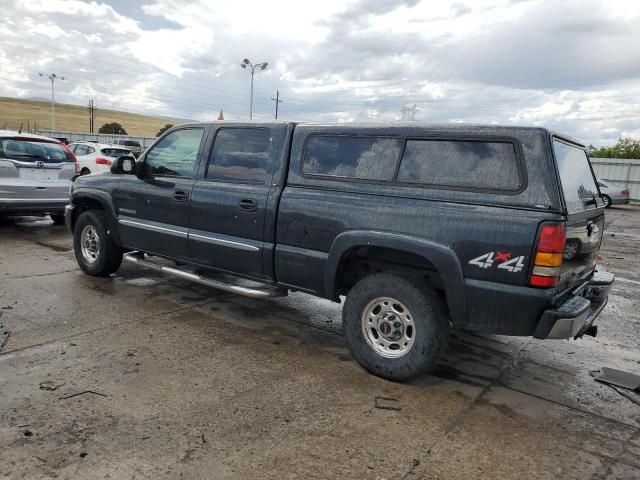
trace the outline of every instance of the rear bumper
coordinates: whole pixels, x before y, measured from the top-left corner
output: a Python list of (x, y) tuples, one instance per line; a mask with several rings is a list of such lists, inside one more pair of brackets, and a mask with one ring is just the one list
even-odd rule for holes
[(65, 206), (68, 202), (68, 198), (50, 198), (34, 199), (4, 198), (0, 198), (0, 213), (13, 214), (47, 213), (63, 213)]
[(580, 287), (560, 305), (552, 309), (545, 310), (541, 317), (533, 336), (540, 339), (557, 339), (580, 338), (592, 326), (608, 302), (608, 296), (614, 281), (614, 275), (603, 270), (598, 270), (586, 284)]

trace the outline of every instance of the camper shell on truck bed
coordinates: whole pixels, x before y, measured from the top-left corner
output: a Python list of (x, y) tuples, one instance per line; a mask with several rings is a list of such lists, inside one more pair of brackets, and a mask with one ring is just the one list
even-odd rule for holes
[(433, 366), (445, 346), (450, 328), (543, 338), (567, 338), (596, 333), (593, 324), (605, 304), (614, 276), (595, 268), (604, 226), (604, 206), (583, 144), (541, 128), (470, 125), (370, 124), (311, 125), (288, 122), (222, 122), (175, 126), (156, 141), (135, 163), (121, 159), (113, 165), (113, 174), (76, 180), (66, 218), (74, 234), (79, 265), (89, 274), (104, 275), (116, 270), (123, 256), (127, 260), (238, 293), (267, 298), (294, 290), (337, 301), (346, 297), (343, 319), (347, 341), (355, 357), (366, 369), (388, 378), (405, 379)]

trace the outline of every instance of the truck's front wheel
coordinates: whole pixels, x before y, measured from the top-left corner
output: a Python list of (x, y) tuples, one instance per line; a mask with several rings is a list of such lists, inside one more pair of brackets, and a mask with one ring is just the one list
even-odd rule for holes
[(391, 273), (379, 273), (368, 276), (361, 280), (349, 291), (343, 310), (343, 327), (348, 346), (352, 354), (365, 369), (374, 374), (391, 380), (400, 381), (407, 380), (433, 368), (448, 344), (449, 330), (448, 318), (442, 301), (437, 293), (420, 280), (412, 277)]
[(111, 237), (105, 213), (100, 210), (87, 210), (79, 215), (74, 227), (73, 236), (75, 257), (82, 270), (86, 273), (93, 276), (106, 276), (117, 271), (122, 261), (122, 251)]

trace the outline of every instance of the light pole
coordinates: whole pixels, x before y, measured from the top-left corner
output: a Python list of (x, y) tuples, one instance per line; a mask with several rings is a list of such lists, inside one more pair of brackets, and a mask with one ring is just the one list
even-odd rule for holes
[(250, 106), (249, 119), (252, 120), (253, 104), (253, 85), (255, 69), (259, 67), (259, 70), (266, 70), (268, 63), (264, 62), (257, 64), (252, 64), (246, 57), (241, 64), (241, 68), (245, 69), (250, 67), (251, 75), (251, 81), (250, 102)]
[(61, 80), (65, 80), (65, 77), (58, 76), (54, 73), (47, 75), (39, 72), (39, 76), (48, 78), (51, 82), (51, 130), (55, 132), (55, 103), (54, 84), (56, 79)]

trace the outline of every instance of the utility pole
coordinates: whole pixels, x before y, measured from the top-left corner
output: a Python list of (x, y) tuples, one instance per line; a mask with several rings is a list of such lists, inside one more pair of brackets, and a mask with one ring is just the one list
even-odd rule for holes
[(284, 101), (279, 99), (279, 90), (277, 90), (276, 97), (271, 97), (271, 100), (275, 102), (275, 119), (278, 119), (278, 105)]
[(54, 73), (47, 75), (39, 72), (39, 76), (48, 78), (51, 82), (51, 123), (51, 130), (55, 132), (55, 90), (54, 88), (55, 80), (65, 80), (65, 77), (58, 76)]
[(93, 99), (90, 99), (88, 106), (89, 114), (89, 133), (94, 133), (94, 122), (95, 116), (94, 103)]
[(251, 74), (251, 81), (250, 98), (250, 102), (249, 119), (252, 120), (253, 105), (254, 77), (255, 69), (258, 68), (261, 70), (266, 70), (268, 62), (263, 62), (255, 65), (250, 62), (246, 57), (241, 64), (241, 68), (245, 69), (249, 67)]

